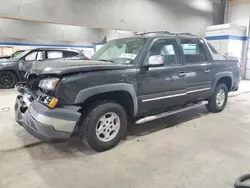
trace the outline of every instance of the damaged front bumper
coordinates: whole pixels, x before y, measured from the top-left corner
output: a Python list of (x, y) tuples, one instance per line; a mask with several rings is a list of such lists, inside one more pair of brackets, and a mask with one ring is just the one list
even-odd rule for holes
[(32, 135), (43, 141), (48, 142), (62, 142), (67, 140), (71, 136), (74, 131), (81, 114), (78, 112), (81, 107), (73, 106), (67, 106), (51, 109), (42, 104), (34, 97), (34, 93), (30, 92), (23, 85), (17, 87), (19, 94), (16, 99), (15, 108), (15, 117), (16, 121), (22, 126)]

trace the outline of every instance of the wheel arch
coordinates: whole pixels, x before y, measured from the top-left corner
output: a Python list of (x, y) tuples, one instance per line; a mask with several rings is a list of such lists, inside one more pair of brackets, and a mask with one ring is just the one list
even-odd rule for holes
[[(124, 107), (128, 115), (132, 116), (134, 117), (137, 113), (138, 109), (138, 105), (136, 92), (134, 87), (132, 84), (121, 83), (117, 84), (110, 84), (106, 85), (96, 86), (82, 90), (79, 92), (76, 98), (74, 103), (79, 105), (80, 103), (82, 106), (87, 105), (87, 106), (94, 102), (98, 100), (112, 100), (119, 103), (120, 104)], [(131, 110), (132, 107), (132, 112)]]
[(223, 83), (227, 86), (228, 90), (229, 93), (232, 89), (233, 81), (233, 74), (230, 72), (224, 72), (216, 74), (214, 79), (212, 91), (214, 92), (214, 91), (216, 87), (219, 83)]
[(16, 75), (16, 76), (19, 82), (21, 79), (21, 77), (19, 72), (15, 70), (11, 69), (1, 69), (0, 72), (5, 72), (6, 71), (11, 72)]

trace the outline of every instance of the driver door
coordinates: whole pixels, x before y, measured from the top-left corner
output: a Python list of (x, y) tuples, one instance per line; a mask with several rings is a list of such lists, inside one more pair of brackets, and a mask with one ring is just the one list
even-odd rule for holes
[(185, 67), (181, 60), (180, 55), (180, 49), (175, 39), (158, 39), (152, 46), (149, 52), (148, 57), (158, 55), (162, 55), (164, 58), (164, 66), (158, 67), (141, 68), (138, 78), (138, 84), (139, 106), (139, 113), (150, 112), (156, 112), (179, 105), (185, 104), (186, 100), (186, 80)]
[(21, 70), (25, 72), (29, 71), (32, 67), (32, 66), (35, 61), (40, 61), (44, 60), (44, 51), (38, 50), (34, 50), (36, 51), (32, 51), (24, 57), (23, 57), (20, 68), (21, 68)]

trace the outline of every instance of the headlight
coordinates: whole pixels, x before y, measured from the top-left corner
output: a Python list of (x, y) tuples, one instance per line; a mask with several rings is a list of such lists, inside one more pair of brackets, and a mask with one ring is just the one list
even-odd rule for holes
[(42, 80), (41, 80), (39, 84), (39, 87), (43, 89), (50, 90), (54, 90), (56, 88), (58, 81), (59, 83), (59, 78), (47, 78)]

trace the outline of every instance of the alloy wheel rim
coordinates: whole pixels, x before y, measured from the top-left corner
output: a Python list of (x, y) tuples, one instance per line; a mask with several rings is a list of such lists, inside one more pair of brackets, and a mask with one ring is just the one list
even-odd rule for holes
[(12, 84), (13, 80), (12, 76), (7, 73), (6, 73), (2, 75), (1, 74), (0, 82), (0, 86), (5, 88), (9, 88)]
[(226, 95), (225, 97), (225, 91), (221, 89), (220, 89), (217, 94), (216, 97), (216, 103), (218, 107), (222, 107), (224, 104)]
[(96, 125), (96, 134), (98, 139), (103, 142), (108, 142), (115, 138), (118, 133), (120, 129), (120, 119), (118, 115), (116, 113), (112, 112), (107, 112), (109, 113), (104, 114), (98, 121)]

